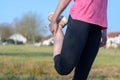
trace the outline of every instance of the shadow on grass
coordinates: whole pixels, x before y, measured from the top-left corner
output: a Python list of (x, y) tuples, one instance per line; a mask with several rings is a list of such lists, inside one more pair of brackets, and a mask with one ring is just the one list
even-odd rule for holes
[(0, 51), (0, 56), (19, 56), (32, 57), (51, 57), (52, 55), (52, 53), (48, 53), (42, 52), (41, 53), (35, 52), (31, 52), (23, 53), (25, 52), (19, 53), (1, 53)]

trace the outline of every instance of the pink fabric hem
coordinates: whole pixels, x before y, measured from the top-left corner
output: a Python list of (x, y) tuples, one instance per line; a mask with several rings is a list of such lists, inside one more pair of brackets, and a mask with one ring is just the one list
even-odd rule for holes
[(102, 28), (100, 29), (107, 29), (107, 25), (103, 25), (99, 23), (95, 23), (95, 22), (91, 20), (87, 20), (80, 18), (81, 19), (77, 18), (74, 18), (71, 14), (72, 19), (79, 20), (89, 23), (93, 24), (98, 25)]

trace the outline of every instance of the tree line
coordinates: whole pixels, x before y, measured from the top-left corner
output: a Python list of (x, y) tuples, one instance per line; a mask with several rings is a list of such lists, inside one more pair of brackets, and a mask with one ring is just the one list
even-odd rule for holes
[(35, 14), (31, 13), (27, 13), (23, 15), (21, 19), (16, 19), (18, 18), (14, 19), (15, 20), (11, 23), (0, 23), (0, 37), (3, 42), (5, 42), (9, 36), (11, 36), (13, 34), (18, 33), (22, 35), (28, 39), (26, 40), (30, 43), (38, 42), (42, 40), (44, 37), (45, 32), (46, 34), (46, 29), (44, 28), (45, 26), (44, 20), (42, 19), (40, 15)]

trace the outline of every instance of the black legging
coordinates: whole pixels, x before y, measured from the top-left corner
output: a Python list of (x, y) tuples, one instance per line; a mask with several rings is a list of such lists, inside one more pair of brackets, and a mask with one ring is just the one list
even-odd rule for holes
[(55, 56), (54, 60), (55, 64), (55, 68), (58, 73), (62, 75), (66, 75), (70, 73), (73, 69), (74, 68), (75, 68), (75, 72), (74, 75), (73, 80), (86, 80), (90, 71), (92, 64), (98, 52), (99, 47), (101, 38), (101, 30), (100, 26), (99, 26), (92, 24), (77, 20), (75, 20), (70, 17), (69, 18), (68, 23), (68, 27), (66, 31), (63, 43), (61, 54), (60, 54), (56, 56)]

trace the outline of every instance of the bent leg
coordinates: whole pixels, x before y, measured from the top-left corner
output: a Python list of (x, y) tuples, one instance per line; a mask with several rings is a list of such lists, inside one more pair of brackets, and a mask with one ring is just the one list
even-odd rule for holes
[(82, 50), (83, 50), (86, 43), (87, 37), (88, 37), (88, 33), (90, 28), (89, 29), (89, 24), (87, 24), (84, 22), (76, 20), (74, 20), (70, 17), (68, 21), (68, 27), (66, 33), (64, 37), (62, 48), (61, 53), (55, 56), (54, 58), (55, 68), (58, 73), (62, 75), (66, 75), (70, 73), (77, 64), (78, 64)]

